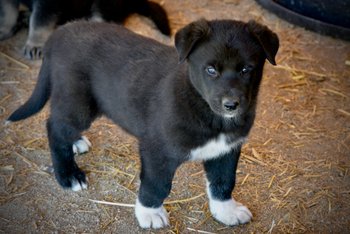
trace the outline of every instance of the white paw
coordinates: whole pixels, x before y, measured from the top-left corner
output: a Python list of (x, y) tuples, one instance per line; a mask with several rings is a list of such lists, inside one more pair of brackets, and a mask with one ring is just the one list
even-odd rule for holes
[(141, 204), (138, 199), (137, 199), (135, 207), (135, 214), (141, 228), (150, 228), (157, 229), (162, 228), (169, 225), (168, 215), (167, 212), (163, 206), (156, 208), (152, 208), (146, 207)]
[(250, 221), (252, 217), (252, 215), (248, 208), (240, 203), (237, 202), (233, 199), (222, 201), (211, 199), (210, 198), (209, 207), (210, 205), (210, 210), (214, 218), (220, 222), (224, 223), (223, 224), (231, 226), (246, 223)]
[(79, 181), (75, 179), (71, 181), (72, 185), (71, 189), (74, 191), (80, 191), (86, 189), (87, 189), (88, 185), (87, 187), (87, 183), (81, 182), (79, 182)]
[(92, 18), (91, 16), (90, 21), (95, 22), (104, 22), (105, 21), (101, 15), (102, 14), (97, 13), (99, 12), (94, 12)]
[(73, 143), (73, 150), (74, 154), (82, 154), (88, 152), (90, 147), (92, 146), (91, 142), (89, 141), (87, 137), (83, 136), (79, 140)]

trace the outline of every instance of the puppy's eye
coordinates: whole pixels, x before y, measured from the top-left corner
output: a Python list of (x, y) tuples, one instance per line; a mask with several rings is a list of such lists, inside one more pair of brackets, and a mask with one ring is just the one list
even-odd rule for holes
[(214, 78), (218, 76), (219, 74), (213, 66), (208, 66), (206, 69), (207, 74), (211, 76), (211, 77), (215, 77)]
[(241, 70), (241, 72), (239, 72), (243, 75), (249, 73), (252, 69), (252, 67), (248, 66), (244, 66)]

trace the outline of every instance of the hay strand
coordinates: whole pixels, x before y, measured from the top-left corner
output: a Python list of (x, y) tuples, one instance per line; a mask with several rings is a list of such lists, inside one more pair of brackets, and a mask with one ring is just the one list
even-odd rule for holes
[(331, 89), (325, 88), (323, 88), (319, 90), (320, 92), (324, 94), (329, 93), (330, 93), (346, 98), (348, 98), (348, 96), (338, 91)]
[(205, 195), (205, 193), (202, 193), (196, 196), (184, 199), (176, 200), (172, 201), (168, 201), (163, 204), (167, 204), (166, 205), (172, 204), (185, 203), (192, 201), (201, 197)]
[(128, 204), (124, 203), (112, 202), (97, 200), (91, 199), (88, 199), (92, 202), (100, 204), (109, 205), (117, 206), (122, 207), (135, 207), (135, 205), (133, 204)]
[(188, 226), (187, 230), (198, 233), (209, 234), (217, 234), (215, 233), (206, 231), (190, 228)]
[(349, 117), (350, 117), (350, 112), (346, 111), (342, 109), (337, 109), (337, 111)]
[(20, 66), (26, 70), (29, 70), (30, 68), (29, 66), (25, 64), (10, 56), (0, 51), (0, 55), (1, 55), (12, 62), (13, 62)]
[[(116, 202), (112, 202), (99, 200), (89, 199), (92, 202), (100, 204), (109, 205), (124, 207), (135, 207), (135, 205), (133, 204), (122, 203)], [(175, 204), (182, 203), (186, 203), (192, 201), (201, 197), (205, 195), (205, 193), (202, 193), (196, 196), (184, 199), (177, 200), (164, 202), (165, 205)]]
[(301, 73), (315, 76), (322, 77), (335, 77), (335, 75), (326, 74), (313, 71), (306, 70), (302, 69), (293, 68), (286, 65), (277, 65), (276, 68), (279, 69), (285, 70), (291, 72), (295, 76), (299, 73)]
[(271, 188), (272, 184), (276, 177), (274, 174), (271, 178), (271, 179), (268, 185), (268, 188)]

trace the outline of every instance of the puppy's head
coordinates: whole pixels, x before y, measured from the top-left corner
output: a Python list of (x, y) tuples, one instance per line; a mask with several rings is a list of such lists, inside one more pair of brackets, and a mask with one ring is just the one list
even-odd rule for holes
[(259, 86), (261, 80), (263, 67), (266, 59), (272, 64), (276, 65), (275, 58), (279, 45), (279, 41), (277, 35), (264, 26), (252, 21), (246, 23), (230, 20), (221, 20), (207, 21), (203, 19), (194, 22), (181, 29), (175, 36), (175, 46), (178, 52), (180, 62), (187, 61), (189, 69), (189, 75), (193, 85), (210, 107), (213, 112), (223, 117), (228, 118), (238, 117), (243, 115), (255, 105)]

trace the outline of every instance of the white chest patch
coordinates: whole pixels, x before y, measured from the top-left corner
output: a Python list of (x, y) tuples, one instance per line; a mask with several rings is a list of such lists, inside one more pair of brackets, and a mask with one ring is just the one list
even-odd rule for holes
[(232, 149), (236, 148), (241, 145), (245, 141), (245, 137), (239, 138), (235, 141), (230, 143), (227, 142), (227, 138), (225, 134), (220, 134), (217, 138), (210, 140), (205, 144), (190, 151), (190, 160), (207, 160), (215, 158), (220, 156), (231, 151)]

